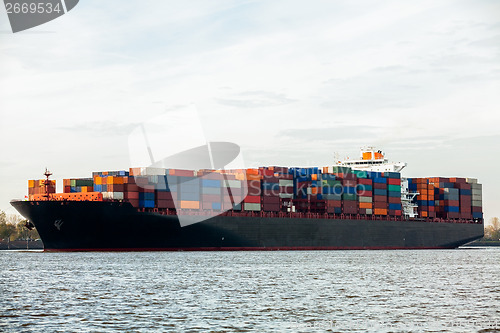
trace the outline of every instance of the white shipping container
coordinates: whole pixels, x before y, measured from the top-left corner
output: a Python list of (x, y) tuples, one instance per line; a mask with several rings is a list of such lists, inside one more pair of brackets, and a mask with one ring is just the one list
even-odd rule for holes
[(260, 211), (261, 209), (261, 204), (257, 203), (244, 203), (244, 210), (247, 211)]
[(482, 200), (472, 200), (472, 206), (477, 207), (482, 207)]
[(224, 180), (224, 186), (226, 187), (237, 188), (241, 188), (241, 181), (237, 180)]
[(294, 183), (293, 185), (293, 180), (280, 179), (279, 181), (279, 185), (280, 187), (282, 186), (286, 187), (284, 186), (289, 186), (293, 187)]
[(162, 168), (146, 167), (142, 167), (141, 170), (141, 175), (146, 176), (164, 175), (168, 174), (168, 169)]
[(122, 192), (109, 192), (110, 194), (110, 199), (119, 200), (123, 200), (124, 198), (124, 193)]

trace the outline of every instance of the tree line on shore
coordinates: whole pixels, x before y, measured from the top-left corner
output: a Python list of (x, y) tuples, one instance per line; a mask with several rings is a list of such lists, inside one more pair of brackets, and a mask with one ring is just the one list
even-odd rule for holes
[(485, 226), (484, 235), (484, 240), (499, 241), (500, 239), (500, 220), (498, 217), (494, 217), (490, 219), (490, 221), (489, 225)]
[(34, 228), (30, 230), (25, 227), (27, 221), (19, 216), (14, 214), (8, 215), (4, 212), (0, 210), (0, 240), (10, 241), (19, 240), (25, 240), (30, 239), (34, 240), (40, 238), (37, 232)]

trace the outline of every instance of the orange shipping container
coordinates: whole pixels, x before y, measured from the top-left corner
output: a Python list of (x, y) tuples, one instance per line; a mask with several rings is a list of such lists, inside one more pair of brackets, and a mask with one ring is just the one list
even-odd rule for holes
[(373, 211), (374, 214), (377, 215), (387, 215), (387, 209), (383, 209), (375, 208)]
[(246, 174), (249, 175), (259, 175), (259, 173), (258, 169), (246, 169)]
[(259, 175), (247, 174), (246, 177), (247, 180), (260, 180), (261, 178), (261, 176)]
[(359, 204), (359, 208), (364, 209), (371, 209), (372, 207), (372, 203), (370, 203), (360, 202)]
[(200, 202), (198, 201), (181, 201), (181, 209), (199, 209), (200, 205)]
[(28, 187), (30, 188), (34, 188), (35, 184), (35, 181), (33, 180), (28, 180)]

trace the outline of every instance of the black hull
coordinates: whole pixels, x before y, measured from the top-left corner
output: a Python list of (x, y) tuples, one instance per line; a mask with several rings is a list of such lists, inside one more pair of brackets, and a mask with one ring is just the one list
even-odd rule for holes
[(415, 221), (397, 221), (353, 219), (284, 218), (268, 217), (216, 216), (202, 222), (182, 227), (175, 215), (161, 215), (157, 213), (139, 212), (128, 203), (108, 202), (99, 202), (15, 201), (11, 204), (25, 217), (34, 223), (43, 241), (45, 251), (111, 251), (152, 250), (314, 250), (349, 249), (422, 249), (455, 248), (484, 236), (483, 223), (462, 223)]

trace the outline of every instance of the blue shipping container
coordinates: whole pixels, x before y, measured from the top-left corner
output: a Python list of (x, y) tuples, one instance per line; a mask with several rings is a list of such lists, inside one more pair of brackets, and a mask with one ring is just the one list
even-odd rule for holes
[(193, 201), (198, 201), (200, 197), (199, 193), (186, 192), (182, 191), (180, 193), (180, 200)]
[(350, 194), (356, 194), (356, 187), (343, 187), (343, 193)]
[(217, 188), (221, 186), (220, 180), (216, 180), (204, 179), (202, 181), (202, 186), (205, 187), (212, 187)]
[(139, 207), (144, 208), (153, 208), (155, 207), (155, 203), (154, 200), (139, 200)]
[(374, 195), (387, 196), (387, 190), (383, 189), (374, 189), (373, 191)]
[(401, 210), (401, 204), (391, 203), (389, 203), (389, 209), (392, 210)]
[(459, 211), (459, 207), (455, 206), (445, 206), (444, 209), (445, 212), (453, 212), (458, 213)]

